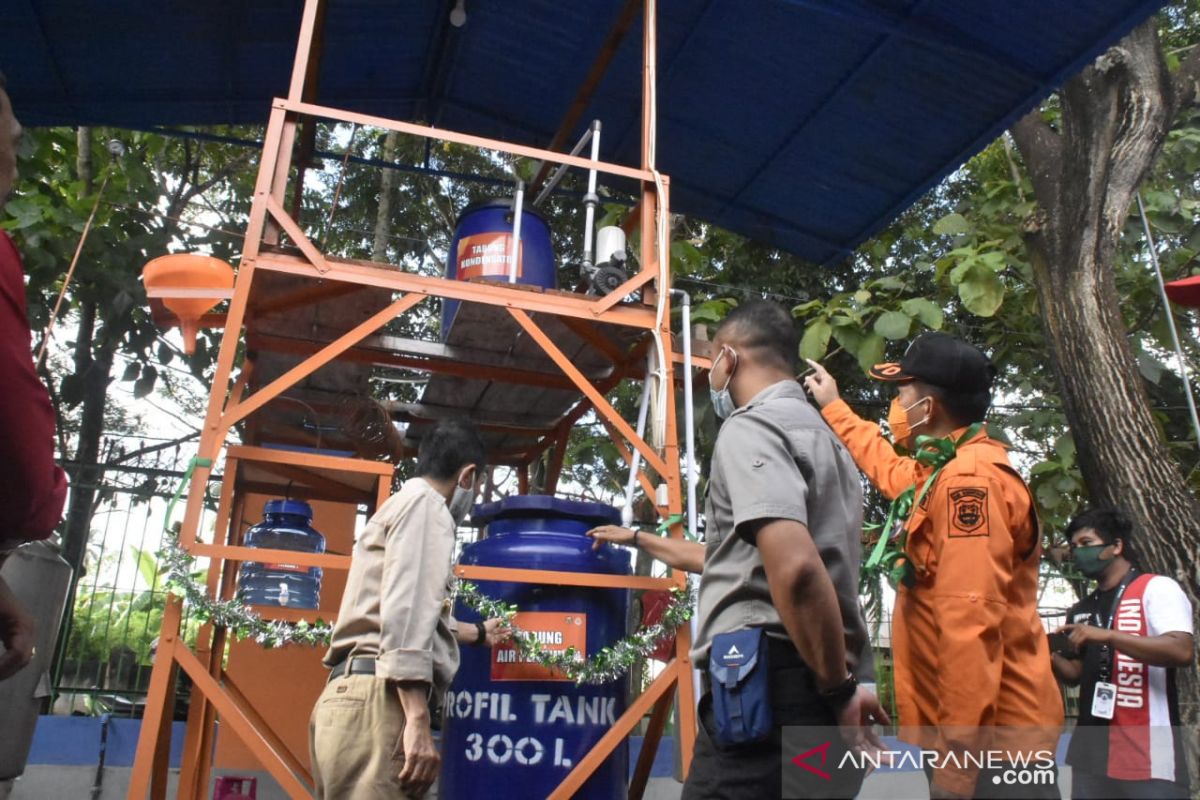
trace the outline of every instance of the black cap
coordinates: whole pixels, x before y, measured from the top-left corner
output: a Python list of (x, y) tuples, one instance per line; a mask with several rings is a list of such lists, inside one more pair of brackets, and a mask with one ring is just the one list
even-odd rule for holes
[(912, 341), (900, 362), (874, 365), (869, 374), (877, 380), (900, 382), (914, 380), (957, 392), (972, 393), (990, 390), (997, 370), (988, 357), (975, 346), (942, 332), (926, 332)]

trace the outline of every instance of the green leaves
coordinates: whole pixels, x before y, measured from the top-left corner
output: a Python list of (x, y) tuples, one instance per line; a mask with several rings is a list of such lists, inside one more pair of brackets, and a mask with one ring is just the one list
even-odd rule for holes
[(923, 296), (905, 300), (901, 304), (902, 310), (908, 315), (917, 319), (930, 330), (941, 330), (943, 323), (943, 310), (936, 304)]
[(822, 358), (827, 351), (833, 328), (826, 318), (819, 318), (807, 326), (800, 342), (799, 353), (801, 358), (816, 360)]
[(860, 368), (865, 372), (875, 365), (884, 361), (885, 341), (882, 336), (873, 333), (865, 336), (859, 345), (857, 355)]
[(992, 317), (999, 309), (1005, 297), (1005, 287), (995, 272), (983, 263), (973, 263), (959, 277), (957, 283), (959, 297), (965, 307), (972, 313), (981, 317)]
[(935, 234), (943, 236), (951, 236), (964, 234), (972, 230), (972, 226), (962, 214), (956, 213), (951, 213), (939, 219), (934, 225), (933, 230)]
[(912, 325), (912, 318), (907, 314), (901, 311), (886, 311), (877, 318), (874, 325), (874, 332), (885, 339), (892, 340), (902, 340), (908, 338)]

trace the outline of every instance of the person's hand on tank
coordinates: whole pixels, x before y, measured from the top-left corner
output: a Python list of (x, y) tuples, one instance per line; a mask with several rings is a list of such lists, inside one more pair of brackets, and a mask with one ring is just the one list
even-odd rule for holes
[(588, 531), (587, 535), (594, 540), (593, 549), (599, 549), (604, 542), (620, 545), (631, 546), (635, 543), (635, 531), (615, 525), (603, 525)]

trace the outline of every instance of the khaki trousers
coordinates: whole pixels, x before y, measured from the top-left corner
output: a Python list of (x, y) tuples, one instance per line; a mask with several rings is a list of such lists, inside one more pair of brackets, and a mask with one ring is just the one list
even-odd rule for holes
[(310, 719), (310, 752), (317, 800), (408, 800), (397, 779), (403, 763), (396, 757), (404, 720), (403, 712), (396, 692), (388, 687), (387, 680), (371, 675), (347, 675), (329, 682), (317, 701)]

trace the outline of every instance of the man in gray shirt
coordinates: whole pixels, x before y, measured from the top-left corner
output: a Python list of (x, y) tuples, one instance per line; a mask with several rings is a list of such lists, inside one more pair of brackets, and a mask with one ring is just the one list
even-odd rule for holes
[(794, 376), (798, 345), (794, 324), (788, 312), (773, 302), (751, 301), (734, 310), (716, 332), (710, 381), (715, 412), (725, 419), (716, 442), (706, 505), (706, 546), (699, 594), (698, 631), (692, 656), (700, 670), (707, 670), (713, 638), (745, 628), (762, 628), (767, 636), (770, 704), (775, 732), (761, 742), (728, 746), (713, 741), (713, 705), (707, 681), (700, 708), (701, 725), (684, 799), (782, 796), (783, 726), (841, 726), (842, 738), (828, 754), (826, 770), (837, 767), (836, 753), (868, 744), (870, 723), (888, 721), (875, 695), (857, 685), (856, 675), (871, 675), (870, 652), (858, 598), (863, 498), (858, 470), (848, 452), (809, 403)]

